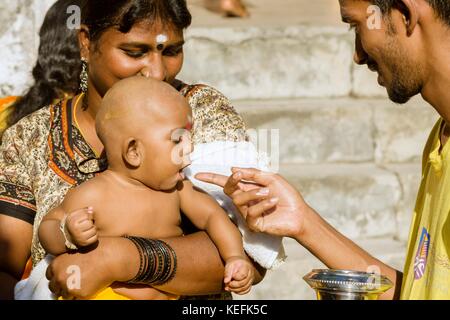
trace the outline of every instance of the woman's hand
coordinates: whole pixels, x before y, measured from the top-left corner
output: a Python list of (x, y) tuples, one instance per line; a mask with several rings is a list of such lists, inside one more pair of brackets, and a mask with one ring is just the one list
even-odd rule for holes
[[(129, 266), (139, 265), (139, 255), (136, 248), (131, 242), (121, 238), (100, 238), (98, 244), (95, 249), (84, 253), (72, 253), (60, 255), (54, 259), (48, 268), (46, 275), (50, 282), (49, 287), (53, 293), (66, 299), (71, 299), (75, 298), (86, 299), (93, 296), (116, 281), (128, 281), (138, 270), (128, 270)], [(131, 263), (134, 257), (137, 261)], [(130, 263), (126, 263), (127, 259)]]
[(255, 169), (250, 169), (232, 168), (233, 175), (229, 178), (221, 175), (209, 173), (200, 173), (196, 175), (196, 179), (206, 182), (218, 185), (224, 188), (224, 192), (231, 198), (246, 220), (249, 227), (253, 230), (259, 232), (263, 232), (278, 236), (285, 236), (298, 239), (304, 231), (305, 227), (305, 217), (311, 210), (298, 191), (279, 175), (262, 171)]

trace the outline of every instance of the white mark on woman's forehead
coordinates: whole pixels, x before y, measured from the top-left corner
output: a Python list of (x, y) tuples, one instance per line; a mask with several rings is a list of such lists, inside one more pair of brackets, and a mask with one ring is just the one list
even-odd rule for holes
[(165, 44), (168, 40), (168, 36), (164, 34), (159, 34), (156, 38), (156, 43), (159, 44)]

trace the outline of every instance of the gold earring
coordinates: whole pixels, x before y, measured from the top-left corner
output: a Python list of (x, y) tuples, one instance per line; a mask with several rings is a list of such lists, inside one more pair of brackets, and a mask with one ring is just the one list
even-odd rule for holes
[(403, 16), (403, 20), (406, 26), (409, 26), (409, 22), (406, 17), (406, 16), (403, 15), (402, 18)]
[(79, 88), (82, 93), (86, 93), (88, 89), (88, 64), (87, 59), (83, 57), (82, 59), (81, 57), (82, 65), (82, 70), (80, 76), (80, 88)]

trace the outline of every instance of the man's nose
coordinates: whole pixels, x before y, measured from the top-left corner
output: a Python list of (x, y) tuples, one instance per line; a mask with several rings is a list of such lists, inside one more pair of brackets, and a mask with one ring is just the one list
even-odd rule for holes
[(148, 61), (144, 67), (140, 70), (139, 74), (145, 77), (150, 78), (157, 79), (155, 80), (165, 81), (167, 77), (167, 74), (162, 55), (160, 53), (156, 53), (151, 55), (150, 56), (148, 60)]
[(355, 63), (359, 65), (367, 64), (368, 56), (363, 47), (360, 39), (358, 35), (356, 35), (355, 42), (355, 50), (353, 58)]

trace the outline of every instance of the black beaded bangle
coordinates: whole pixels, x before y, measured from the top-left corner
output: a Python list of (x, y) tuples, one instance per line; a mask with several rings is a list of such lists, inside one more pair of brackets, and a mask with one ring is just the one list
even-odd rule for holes
[(137, 237), (126, 236), (126, 238), (132, 241), (138, 249), (140, 257), (140, 266), (138, 274), (134, 278), (126, 283), (133, 284), (162, 285), (170, 281), (174, 278), (177, 268), (177, 259), (175, 251), (166, 243), (160, 240), (154, 240)]
[(137, 240), (133, 237), (125, 236), (125, 238), (133, 242), (137, 248), (140, 256), (140, 265), (139, 270), (135, 277), (131, 280), (127, 282), (130, 283), (136, 283), (136, 282), (138, 279), (139, 275), (140, 275), (143, 273), (144, 269), (144, 264), (145, 260), (143, 255), (144, 255), (143, 251), (140, 245), (138, 245)]
[(151, 254), (151, 250), (147, 250), (146, 247), (146, 243), (145, 239), (135, 237), (136, 241), (139, 245), (144, 253), (143, 256), (145, 260), (144, 261), (144, 265), (145, 267), (140, 274), (135, 283), (146, 283), (146, 278), (148, 274), (152, 274), (154, 269), (153, 255)]
[(172, 280), (175, 275), (177, 267), (177, 263), (176, 254), (174, 250), (168, 245), (165, 243), (161, 241), (160, 244), (161, 248), (164, 258), (165, 263), (164, 272), (160, 280), (155, 284), (160, 285), (166, 283)]
[(147, 253), (148, 265), (149, 266), (143, 275), (142, 282), (143, 283), (152, 283), (153, 280), (155, 276), (155, 273), (157, 269), (156, 263), (157, 261), (156, 252), (155, 248), (156, 244), (154, 240), (146, 239), (140, 239), (142, 240), (142, 244), (146, 253)]

